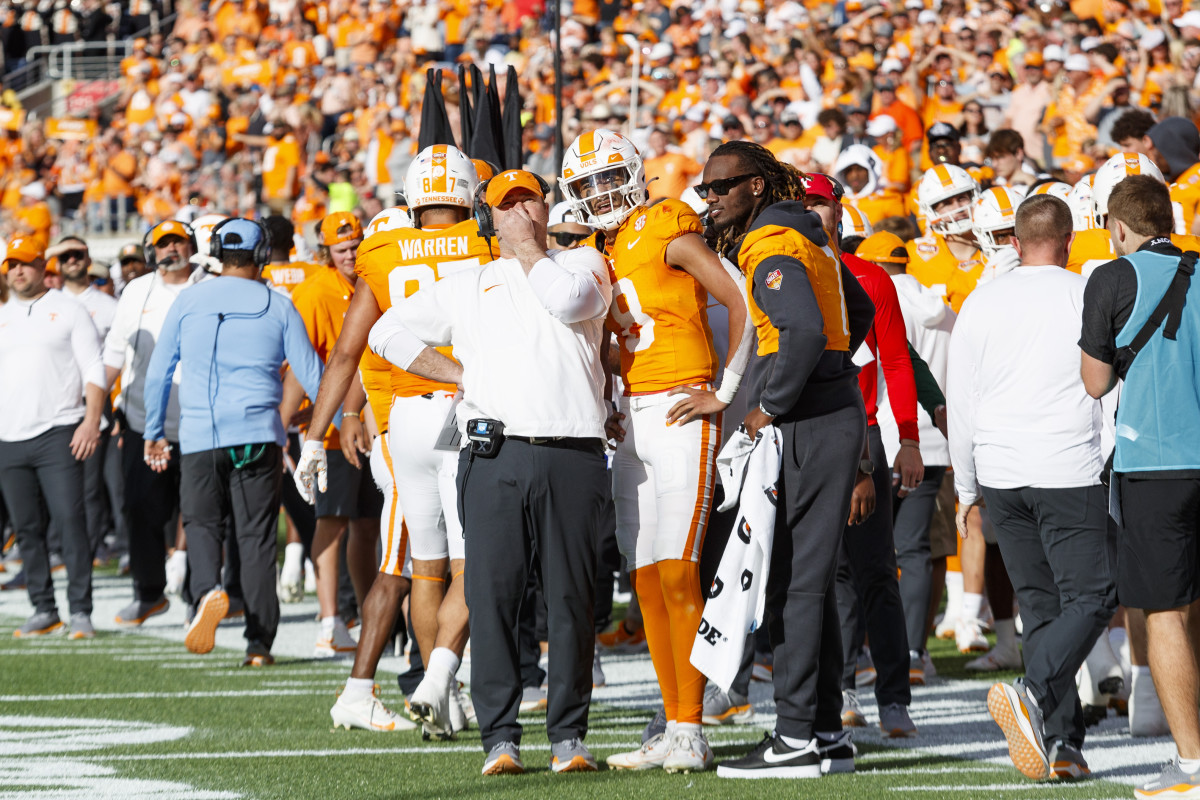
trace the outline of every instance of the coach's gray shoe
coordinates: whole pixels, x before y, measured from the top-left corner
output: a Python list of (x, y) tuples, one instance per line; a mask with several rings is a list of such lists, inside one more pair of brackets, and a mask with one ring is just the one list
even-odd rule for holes
[(1050, 767), (1045, 745), (1043, 715), (1036, 699), (1028, 690), (1023, 679), (1018, 678), (1011, 684), (997, 683), (992, 686), (988, 695), (988, 706), (990, 714), (1006, 736), (1011, 760), (1022, 774), (1033, 780), (1043, 780), (1049, 775)]
[(665, 708), (660, 707), (655, 716), (647, 725), (644, 729), (642, 735), (642, 743), (645, 744), (656, 736), (665, 735), (666, 731), (667, 721), (665, 713)]
[(915, 736), (917, 733), (917, 729), (910, 716), (907, 707), (898, 703), (894, 703), (880, 707), (879, 711), (880, 717), (880, 727), (884, 734), (891, 738), (899, 738)]
[(90, 614), (79, 612), (71, 615), (70, 620), (70, 629), (69, 638), (74, 640), (79, 639), (90, 639), (95, 638), (95, 631), (90, 618)]
[(59, 632), (64, 626), (56, 610), (48, 612), (37, 612), (30, 616), (24, 624), (13, 633), (14, 638), (34, 637)]
[(574, 738), (552, 743), (551, 750), (552, 754), (551, 767), (555, 773), (574, 772), (588, 772), (597, 771), (597, 764), (593, 756), (580, 739)]
[(732, 690), (726, 692), (714, 683), (709, 682), (703, 698), (702, 719), (703, 724), (713, 726), (744, 723), (752, 721), (754, 714), (754, 709), (747, 697)]
[(136, 600), (120, 610), (114, 620), (116, 624), (124, 626), (140, 626), (149, 618), (166, 612), (170, 605), (169, 600), (164, 596), (160, 596), (157, 600), (149, 601)]
[(1157, 778), (1143, 785), (1135, 790), (1135, 797), (1147, 800), (1158, 800), (1162, 798), (1181, 798), (1200, 797), (1200, 773), (1186, 773), (1180, 766), (1178, 756), (1169, 763)]
[(1050, 777), (1061, 780), (1076, 780), (1088, 777), (1090, 773), (1090, 769), (1079, 748), (1068, 742), (1059, 740), (1050, 749), (1048, 759), (1050, 763)]
[(482, 774), (487, 775), (518, 774), (524, 773), (524, 768), (520, 757), (518, 744), (508, 741), (504, 741), (493, 746), (489, 752), (482, 769)]

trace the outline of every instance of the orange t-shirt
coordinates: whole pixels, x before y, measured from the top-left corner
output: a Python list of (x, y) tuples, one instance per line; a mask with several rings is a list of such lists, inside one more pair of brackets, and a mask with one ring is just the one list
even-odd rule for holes
[(701, 174), (703, 170), (703, 166), (684, 154), (673, 152), (669, 152), (644, 161), (649, 200), (666, 199), (679, 199), (684, 191), (691, 183), (693, 178)]
[(289, 171), (299, 169), (301, 161), (300, 147), (294, 136), (289, 133), (280, 140), (272, 142), (263, 152), (262, 173), (262, 185), (264, 197), (270, 199), (291, 199), (295, 196), (297, 175), (293, 173), (289, 180)]

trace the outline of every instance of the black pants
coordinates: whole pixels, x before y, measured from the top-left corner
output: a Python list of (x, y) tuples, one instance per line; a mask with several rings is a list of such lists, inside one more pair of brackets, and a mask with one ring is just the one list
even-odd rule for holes
[(1081, 747), (1086, 731), (1075, 681), (1076, 673), (1113, 614), (1117, 605), (1115, 583), (1115, 538), (1109, 529), (1104, 488), (1098, 486), (1061, 489), (982, 489), (1005, 564), (1017, 596), (1023, 624), (1023, 652), (1027, 683), (1043, 710), (1047, 743), (1062, 739)]
[(940, 487), (947, 468), (943, 466), (925, 466), (923, 481), (903, 499), (893, 497), (894, 508), (893, 535), (896, 548), (896, 558), (899, 569), (899, 587), (908, 639), (908, 650), (924, 652), (927, 620), (932, 597), (932, 566), (930, 528)]
[(783, 453), (778, 492), (779, 499), (766, 601), (767, 625), (773, 651), (773, 682), (778, 717), (775, 729), (780, 735), (807, 740), (816, 732), (841, 731), (841, 684), (843, 661), (834, 579), (853, 486), (865, 435), (865, 413), (860, 403), (810, 420), (776, 422), (783, 438)]
[[(315, 529), (315, 509), (300, 494), (289, 474), (289, 479), (282, 482), (282, 504), (295, 526), (304, 549), (305, 558), (311, 558), (311, 550)], [(288, 451), (294, 463), (299, 460), (302, 446), (298, 434), (293, 433), (288, 436)]]
[(551, 742), (586, 736), (592, 685), (591, 671), (594, 642), (594, 596), (598, 528), (607, 492), (608, 477), (601, 443), (576, 440), (536, 445), (508, 438), (494, 458), (472, 458), (465, 449), (460, 457), (458, 488), (466, 541), (466, 589), (473, 653), (486, 653), (488, 657), (472, 659), (472, 694), (485, 752), (501, 741), (520, 742), (522, 729), (517, 719), (522, 692), (518, 640), (518, 621), (532, 563), (538, 561), (547, 609), (548, 636), (554, 664), (548, 687), (547, 731)]
[[(101, 432), (99, 443), (93, 455), (83, 462), (84, 481), (83, 486), (85, 512), (91, 555), (94, 558), (103, 540), (113, 530), (114, 518), (113, 510), (109, 504), (109, 498), (104, 473), (109, 448), (116, 446), (108, 430)], [(111, 423), (111, 412), (108, 416)]]
[(16, 442), (0, 442), (0, 489), (3, 493), (24, 563), (30, 600), (37, 612), (52, 612), (56, 609), (47, 542), (48, 517), (60, 530), (64, 560), (68, 573), (68, 596), (70, 613), (92, 613), (92, 553), (89, 544), (83, 496), (83, 464), (75, 459), (69, 448), (76, 425), (54, 427), (32, 439)]
[(911, 703), (908, 638), (897, 576), (897, 568), (892, 526), (892, 467), (888, 464), (879, 427), (872, 425), (867, 430), (871, 458), (875, 466), (873, 480), (876, 496), (875, 512), (860, 525), (845, 527), (837, 573), (837, 597), (844, 659), (842, 689), (855, 689), (855, 667), (863, 642), (861, 632), (864, 627), (870, 638), (872, 657), (878, 676), (874, 687), (877, 700), (881, 706), (899, 703), (906, 706)]
[[(171, 458), (164, 473), (155, 472), (144, 462), (144, 440), (141, 432), (127, 428), (122, 449), (122, 465), (126, 491), (124, 511), (129, 527), (129, 545), (130, 567), (135, 597), (138, 601), (153, 602), (162, 596), (166, 585), (165, 562), (167, 550), (175, 541), (180, 502), (180, 458)], [(173, 453), (179, 453), (178, 443), (171, 443)]]
[(227, 525), (237, 546), (229, 548), (231, 558), (236, 549), (241, 592), (245, 602), (246, 635), (249, 653), (269, 653), (279, 624), (279, 605), (275, 587), (277, 547), (276, 536), (282, 477), (282, 450), (275, 443), (254, 444), (250, 449), (259, 456), (240, 468), (235, 468), (231, 450), (241, 456), (243, 447), (209, 450), (182, 455), (180, 506), (188, 545), (189, 589), (194, 600), (198, 601), (209, 591), (221, 584), (222, 552)]

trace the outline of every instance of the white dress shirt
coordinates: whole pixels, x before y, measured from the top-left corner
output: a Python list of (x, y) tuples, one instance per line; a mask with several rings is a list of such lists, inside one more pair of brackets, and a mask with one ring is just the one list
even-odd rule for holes
[(1079, 345), (1085, 279), (1056, 266), (1024, 266), (976, 289), (962, 306), (951, 337), (949, 354), (947, 400), (950, 452), (959, 502), (972, 504), (978, 497), (978, 485), (1001, 489), (1028, 487), (1066, 488), (1096, 485), (1102, 465), (1100, 443), (1100, 404), (1086, 393), (1081, 379)]
[[(134, 279), (126, 287), (118, 303), (112, 326), (105, 338), (103, 357), (105, 366), (121, 370), (121, 392), (117, 402), (131, 428), (140, 434), (145, 430), (144, 388), (146, 373), (154, 347), (168, 310), (182, 291), (193, 283), (192, 279), (184, 284), (166, 284), (156, 271)], [(180, 410), (178, 394), (180, 375), (178, 368), (174, 374), (164, 427), (168, 441), (178, 441)]]
[(85, 416), (84, 387), (86, 383), (105, 387), (100, 340), (90, 316), (84, 306), (59, 290), (49, 290), (34, 301), (26, 301), (14, 297), (0, 308), (0, 441), (15, 442), (31, 439), (55, 427), (78, 424)]
[(471, 418), (500, 419), (507, 434), (515, 436), (605, 438), (603, 426), (610, 409), (602, 396), (604, 383), (601, 346), (612, 290), (604, 258), (594, 249), (583, 247), (565, 251), (553, 250), (526, 275), (517, 258), (501, 258), (480, 267), (449, 275), (388, 310), (371, 330), (370, 345), (375, 352), (406, 369), (425, 347), (453, 345), (455, 358), (462, 363), (464, 397), (456, 415), (462, 431)]

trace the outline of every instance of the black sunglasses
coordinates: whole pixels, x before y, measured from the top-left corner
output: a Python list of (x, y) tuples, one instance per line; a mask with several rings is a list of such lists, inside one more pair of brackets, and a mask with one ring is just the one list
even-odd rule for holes
[(65, 262), (73, 260), (84, 261), (87, 257), (87, 250), (70, 250), (60, 254), (59, 259), (61, 262)]
[(591, 235), (587, 233), (553, 232), (551, 235), (559, 246), (568, 247), (583, 241)]
[(742, 175), (716, 180), (706, 183), (697, 184), (694, 188), (696, 192), (701, 199), (707, 199), (710, 191), (718, 196), (725, 196), (736, 186), (751, 178), (760, 177), (756, 174), (752, 173), (748, 173)]

